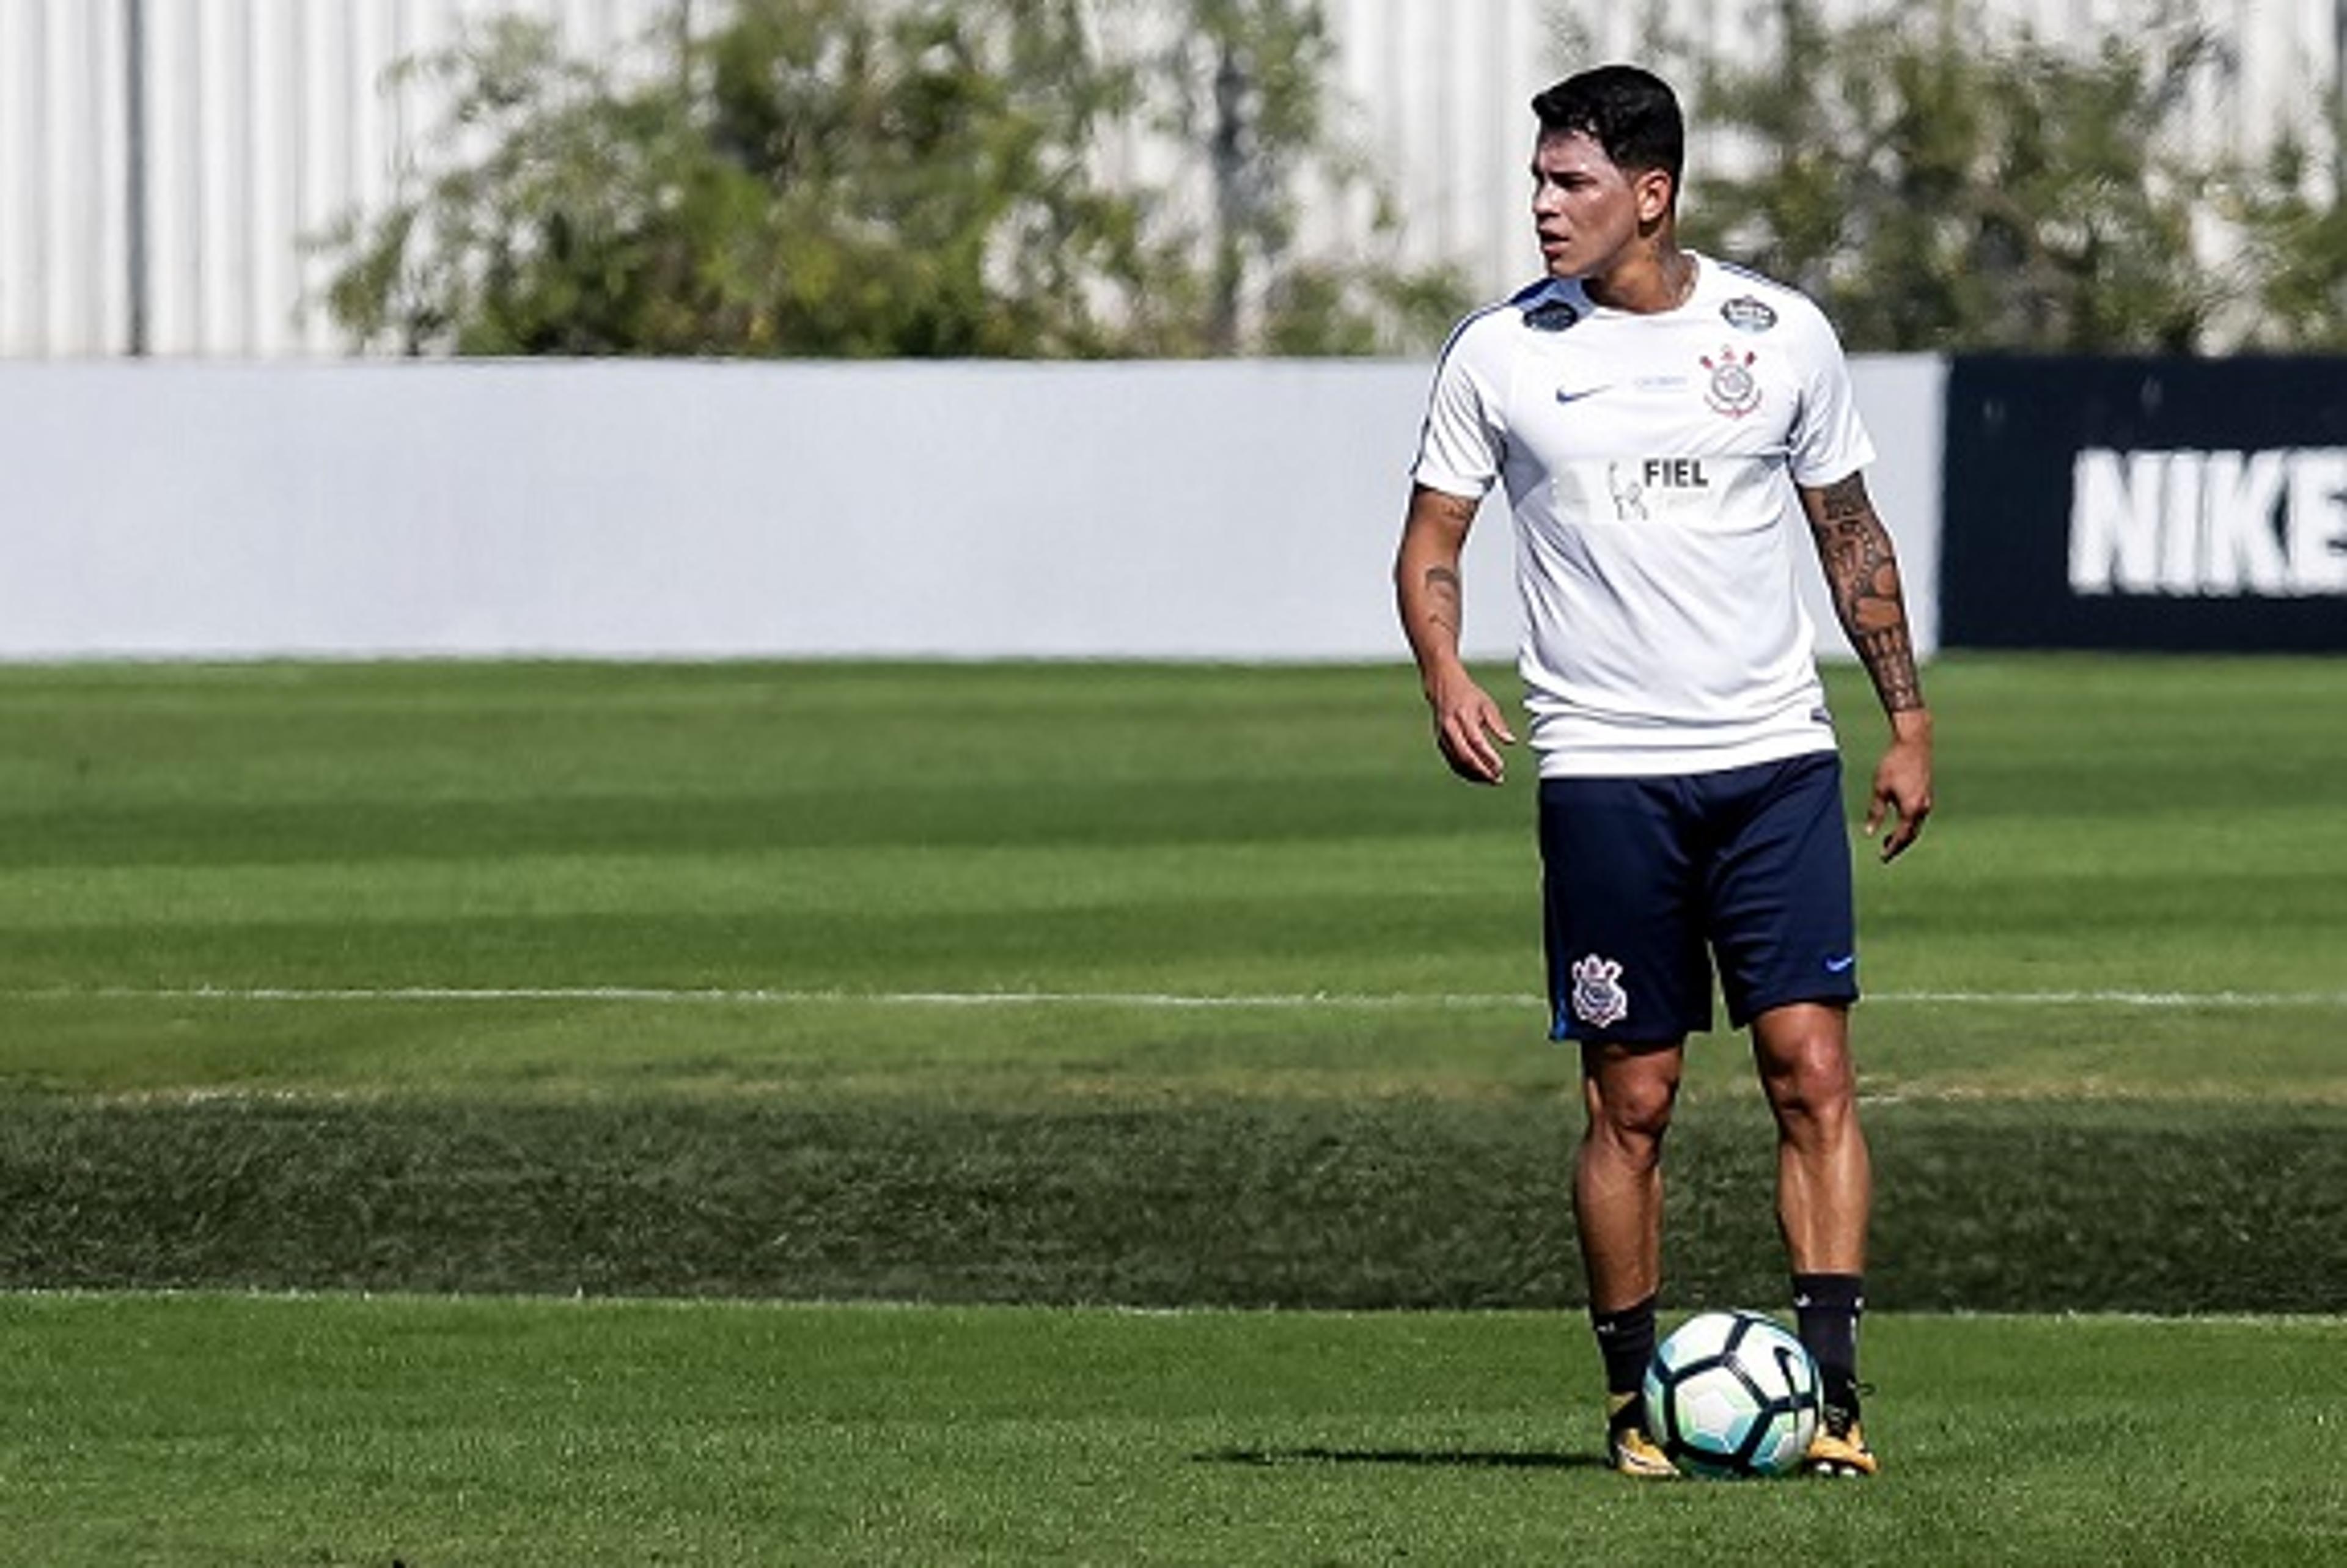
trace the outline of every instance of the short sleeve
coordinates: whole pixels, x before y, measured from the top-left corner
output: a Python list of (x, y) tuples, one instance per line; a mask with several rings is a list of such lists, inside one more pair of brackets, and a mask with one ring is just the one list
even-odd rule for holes
[(1503, 441), (1492, 410), (1493, 398), (1471, 364), (1467, 327), (1463, 326), (1448, 345), (1439, 363), (1411, 477), (1415, 482), (1443, 493), (1478, 499), (1489, 491), (1500, 475)]
[(1792, 478), (1803, 487), (1815, 487), (1842, 480), (1872, 462), (1877, 455), (1859, 412), (1846, 357), (1831, 328), (1820, 313), (1812, 313), (1808, 338), (1808, 366), (1798, 426), (1793, 434), (1789, 468)]

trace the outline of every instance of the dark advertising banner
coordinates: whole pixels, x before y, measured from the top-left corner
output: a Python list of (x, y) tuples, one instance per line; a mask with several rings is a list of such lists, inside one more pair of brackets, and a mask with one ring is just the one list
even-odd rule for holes
[(1956, 357), (1948, 380), (1941, 579), (1941, 641), (1947, 647), (2268, 651), (2347, 650), (2347, 359), (2104, 359)]

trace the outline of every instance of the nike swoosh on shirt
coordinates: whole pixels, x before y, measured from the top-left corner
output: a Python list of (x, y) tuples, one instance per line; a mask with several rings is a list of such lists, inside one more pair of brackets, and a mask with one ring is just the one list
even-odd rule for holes
[(1829, 958), (1823, 960), (1823, 967), (1830, 973), (1839, 974), (1846, 972), (1853, 967), (1856, 961), (1856, 955), (1849, 955), (1838, 958)]
[(1557, 388), (1555, 395), (1559, 404), (1568, 404), (1584, 399), (1607, 390), (1607, 383), (1597, 385), (1580, 389)]

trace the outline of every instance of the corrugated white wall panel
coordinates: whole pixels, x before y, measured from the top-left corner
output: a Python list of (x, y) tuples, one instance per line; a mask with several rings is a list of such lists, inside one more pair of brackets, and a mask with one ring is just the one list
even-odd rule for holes
[(123, 231), (121, 206), (97, 198), (121, 187), (122, 49), (116, 12), (81, 0), (0, 0), (0, 348), (9, 353), (49, 353), (114, 341), (121, 327), (116, 300), (92, 283), (110, 268), (119, 275)]
[[(403, 159), (415, 157), (438, 117), (429, 84), (388, 79), (398, 60), (452, 45), (466, 24), (514, 10), (552, 20), (574, 48), (600, 53), (640, 33), (671, 7), (657, 0), (143, 0), (146, 149), (147, 338), (155, 354), (178, 356), (264, 357), (338, 353), (341, 345), (315, 302), (326, 270), (310, 244), (353, 205), (383, 200)], [(0, 0), (0, 356), (65, 357), (120, 354), (132, 346), (127, 22), (138, 0)]]
[[(317, 298), (327, 269), (309, 243), (354, 205), (379, 204), (439, 120), (430, 83), (385, 79), (397, 60), (448, 46), (466, 25), (514, 9), (554, 22), (574, 49), (606, 56), (674, 14), (674, 0), (0, 0), (0, 356), (46, 358), (124, 354), (132, 344), (127, 20), (135, 6), (145, 15), (147, 346), (163, 356), (327, 356), (342, 349)], [(1458, 261), (1481, 292), (1500, 292), (1535, 271), (1523, 200), (1529, 96), (1566, 69), (1601, 59), (1647, 56), (1657, 42), (1767, 58), (1778, 9), (1770, 0), (1666, 0), (1636, 8), (1604, 0), (1327, 0), (1353, 145), (1389, 184), (1407, 223), (1393, 250), (1405, 261)], [(2335, 101), (2347, 0), (2205, 0), (2200, 17), (2227, 39), (2233, 67), (2224, 86), (2189, 107), (2194, 135), (2237, 148), (2257, 146), (2284, 128), (2325, 144), (2327, 106)], [(2081, 42), (2107, 28), (2140, 29), (2158, 0), (1982, 0), (1987, 14), (2047, 39)], [(1936, 8), (1882, 0), (1823, 0), (1837, 19), (1892, 9), (1926, 26)], [(1360, 203), (1322, 216), (1314, 236), (1358, 241), (1369, 216)], [(1156, 164), (1147, 149), (1123, 146), (1110, 154), (1138, 169)], [(727, 0), (696, 0), (695, 16), (714, 17)]]
[[(1782, 7), (1774, 0), (1659, 0), (1636, 7), (1596, 0), (1478, 0), (1448, 7), (1391, 0), (1339, 0), (1328, 8), (1345, 46), (1344, 86), (1360, 105), (1377, 164), (1387, 172), (1412, 224), (1400, 253), (1415, 262), (1456, 258), (1483, 292), (1495, 293), (1537, 275), (1522, 172), (1533, 131), (1526, 100), (1563, 72), (1612, 59), (1767, 61), (1777, 51)], [(2180, 133), (2187, 144), (2242, 153), (2259, 149), (2286, 132), (2328, 154), (2330, 106), (2341, 101), (2342, 51), (2347, 51), (2347, 0), (2201, 0), (2196, 18), (2217, 36), (2226, 68), (2188, 103)], [(2166, 0), (1980, 0), (1975, 11), (1994, 36), (2090, 49), (2107, 35), (2144, 43)], [(1833, 24), (1891, 14), (1916, 30), (1936, 26), (1939, 6), (1903, 0), (1819, 0), (1819, 12)], [(1690, 155), (1697, 171), (1734, 153), (1696, 124)]]

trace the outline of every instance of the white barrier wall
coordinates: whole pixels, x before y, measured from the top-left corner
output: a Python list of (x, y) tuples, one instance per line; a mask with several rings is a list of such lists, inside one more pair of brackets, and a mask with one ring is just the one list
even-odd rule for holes
[[(356, 656), (889, 656), (1337, 660), (1400, 658), (1388, 579), (1430, 367), (1419, 363), (1239, 362), (1150, 364), (416, 363), (0, 364), (0, 658)], [(1858, 362), (1858, 393), (1882, 454), (1873, 487), (1900, 540), (1923, 646), (1934, 644), (1942, 364), (1906, 358)], [(1510, 653), (1517, 629), (1504, 512), (1491, 505), (1468, 552), (1469, 646), (1483, 657)]]

